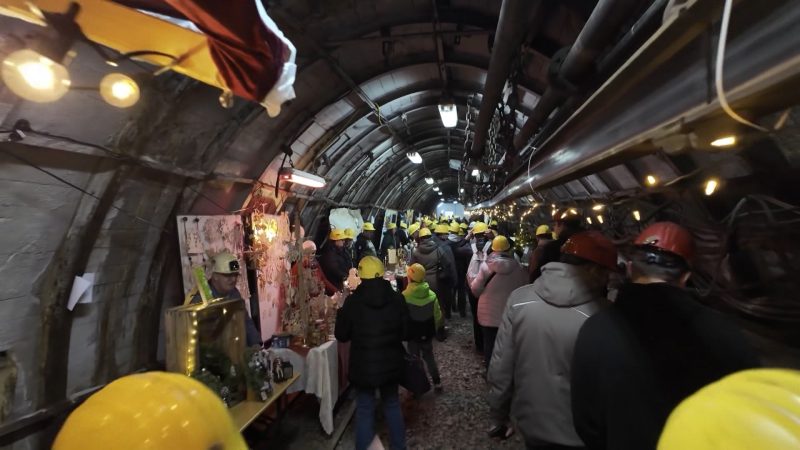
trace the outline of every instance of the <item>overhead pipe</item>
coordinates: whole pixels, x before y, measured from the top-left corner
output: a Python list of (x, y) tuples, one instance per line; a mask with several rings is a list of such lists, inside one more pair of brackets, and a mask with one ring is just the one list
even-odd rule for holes
[(538, 0), (534, 2), (527, 0), (504, 0), (501, 7), (498, 24), (483, 92), (483, 96), (477, 120), (475, 125), (473, 142), (469, 154), (470, 158), (479, 159), (483, 154), (488, 129), (496, 107), (500, 100), (503, 88), (510, 72), (512, 61), (516, 56), (524, 38), (529, 31), (532, 22), (540, 13), (542, 9), (542, 2)]
[[(656, 32), (662, 23), (662, 16), (669, 0), (655, 0), (629, 30), (605, 56), (597, 64), (597, 79), (592, 82), (592, 86), (587, 85), (586, 89), (595, 89), (611, 76), (634, 51), (642, 46), (646, 40)], [(535, 147), (541, 137), (550, 135), (580, 104), (582, 100), (581, 96), (573, 96), (563, 102), (550, 108), (543, 106), (543, 110), (551, 112), (557, 106), (560, 110), (540, 129), (538, 135), (532, 143)], [(540, 112), (533, 111), (532, 116), (536, 115), (535, 120), (542, 124), (549, 116), (539, 116)], [(521, 147), (515, 149), (521, 151), (527, 142), (523, 142)], [(552, 97), (541, 101), (552, 101)]]
[[(570, 84), (578, 84), (594, 65), (599, 55), (608, 45), (624, 22), (630, 18), (631, 11), (635, 11), (642, 0), (600, 0), (570, 49), (560, 67), (558, 77)], [(566, 91), (550, 84), (520, 131), (514, 138), (514, 150), (518, 152), (525, 147), (528, 141), (550, 115), (567, 97)]]
[[(561, 126), (543, 142), (530, 161), (513, 175), (512, 179), (500, 193), (476, 206), (482, 208), (491, 207), (510, 198), (533, 193), (537, 190), (554, 186), (605, 169), (626, 159), (641, 156), (641, 144), (673, 133), (675, 125), (703, 119), (720, 113), (719, 102), (708, 100), (709, 81), (713, 76), (707, 44), (715, 37), (714, 21), (720, 16), (721, 4), (714, 0), (690, 0), (686, 11), (667, 22)], [(800, 8), (794, 0), (765, 0), (767, 4), (742, 2), (731, 20), (747, 20), (750, 26), (728, 39), (725, 57), (727, 63), (723, 77), (728, 101), (735, 105), (747, 104), (764, 113), (781, 110), (796, 103), (795, 96), (784, 94), (793, 90), (786, 88), (800, 83), (797, 69), (800, 65), (800, 34), (791, 32), (800, 21)]]

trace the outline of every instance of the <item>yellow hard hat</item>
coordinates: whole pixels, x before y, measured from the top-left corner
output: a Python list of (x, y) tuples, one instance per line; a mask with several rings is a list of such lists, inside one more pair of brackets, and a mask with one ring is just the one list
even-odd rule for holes
[(536, 228), (536, 232), (535, 234), (537, 237), (543, 235), (549, 235), (550, 233), (550, 229), (548, 225), (541, 225)]
[(396, 229), (397, 227), (396, 223), (392, 222), (387, 225), (387, 229), (392, 230), (392, 229)]
[(375, 231), (374, 224), (370, 222), (365, 222), (363, 226), (363, 230), (366, 231)]
[(491, 220), (490, 225), (489, 223), (489, 228), (491, 228), (493, 229), (497, 227), (498, 225), (498, 224), (497, 220)]
[(463, 230), (469, 229), (468, 228), (468, 224), (464, 223), (460, 223), (462, 224), (459, 224), (459, 227)]
[(461, 230), (461, 229), (458, 224), (459, 223), (452, 223), (449, 228), (449, 232), (452, 233), (456, 234), (460, 232)]
[(345, 239), (355, 239), (355, 232), (354, 230), (350, 228), (346, 228), (345, 230), (344, 228), (344, 235)]
[(426, 271), (425, 267), (418, 263), (414, 263), (407, 268), (407, 275), (410, 280), (414, 282), (421, 282), (425, 280)]
[(424, 221), (425, 225), (428, 227), (429, 227), (434, 223), (433, 220), (426, 218)]
[(754, 369), (735, 373), (705, 387), (686, 399), (673, 410), (665, 426), (658, 444), (658, 450), (738, 450), (759, 449), (784, 450), (800, 448), (800, 372), (786, 369)]
[(478, 234), (485, 233), (489, 229), (486, 223), (482, 222), (478, 222), (474, 225), (473, 230), (472, 229), (473, 234)]
[(215, 448), (229, 450), (246, 450), (247, 446), (221, 399), (202, 383), (185, 375), (162, 372), (147, 372), (122, 377), (114, 381), (90, 397), (70, 414), (57, 436), (52, 448), (56, 450), (87, 450), (104, 449), (129, 450), (145, 448), (155, 450), (171, 450), (175, 449), (204, 450)]
[(428, 237), (432, 234), (429, 228), (423, 228), (419, 230), (419, 236), (420, 238), (424, 237)]
[(434, 233), (439, 234), (447, 234), (449, 233), (449, 229), (448, 225), (444, 224), (440, 224), (435, 227), (434, 232)]
[(408, 229), (409, 236), (410, 235), (412, 235), (420, 229), (420, 224), (418, 223), (412, 223)]
[(238, 258), (230, 252), (223, 252), (213, 257), (213, 272), (223, 274), (235, 274), (239, 273), (240, 269)]
[(406, 222), (402, 221), (401, 220), (400, 227), (404, 229), (408, 229), (408, 224)]
[(499, 235), (494, 238), (492, 242), (492, 246), (491, 247), (493, 251), (498, 252), (504, 252), (510, 250), (510, 242), (505, 236)]
[(344, 230), (340, 229), (333, 229), (330, 231), (329, 238), (330, 240), (335, 241), (342, 240), (346, 239), (345, 232)]
[(381, 260), (374, 256), (364, 256), (358, 264), (358, 274), (361, 279), (367, 279), (382, 278), (384, 275), (385, 269)]

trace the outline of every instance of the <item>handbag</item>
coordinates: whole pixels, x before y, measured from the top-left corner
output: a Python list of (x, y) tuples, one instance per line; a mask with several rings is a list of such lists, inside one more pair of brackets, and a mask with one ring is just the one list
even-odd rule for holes
[(405, 354), (404, 371), (403, 381), (399, 384), (418, 398), (420, 396), (431, 390), (431, 386), (421, 360), (418, 356), (411, 355), (407, 353)]

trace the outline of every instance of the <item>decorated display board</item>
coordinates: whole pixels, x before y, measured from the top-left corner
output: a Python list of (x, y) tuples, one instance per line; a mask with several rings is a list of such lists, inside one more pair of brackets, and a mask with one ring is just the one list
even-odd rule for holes
[(292, 235), (288, 218), (286, 214), (276, 215), (266, 214), (256, 210), (249, 218), (253, 233), (253, 242), (247, 252), (247, 263), (257, 271), (260, 326), (262, 339), (266, 340), (279, 331), (284, 308), (288, 299), (292, 298), (290, 274), (291, 261), (299, 259), (299, 253), (294, 250), (295, 240)]
[(207, 279), (211, 274), (213, 257), (218, 254), (227, 251), (237, 256), (240, 261), (240, 275), (237, 281), (237, 287), (249, 309), (250, 292), (247, 282), (244, 254), (244, 230), (241, 216), (235, 215), (215, 215), (213, 216), (177, 216), (183, 285), (185, 294), (194, 289), (196, 284), (192, 271), (194, 266), (201, 266), (205, 269)]

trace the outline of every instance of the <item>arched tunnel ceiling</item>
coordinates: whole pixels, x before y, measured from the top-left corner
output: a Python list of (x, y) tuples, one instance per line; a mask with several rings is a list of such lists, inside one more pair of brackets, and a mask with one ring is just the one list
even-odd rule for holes
[[(435, 193), (421, 185), (426, 171), (441, 184), (456, 183), (457, 172), (450, 169), (450, 159), (463, 159), (466, 107), (471, 101), (473, 122), (477, 116), (490, 57), (489, 40), (495, 30), (501, 2), (455, 1), (422, 2), (395, 1), (381, 2), (380, 9), (372, 2), (351, 2), (346, 6), (337, 2), (308, 2), (278, 5), (270, 11), (280, 27), (298, 47), (300, 68), (295, 86), (298, 96), (275, 120), (254, 112), (237, 133), (229, 147), (230, 158), (235, 158), (240, 164), (226, 167), (225, 172), (274, 184), (285, 148), (291, 148), (294, 166), (326, 177), (328, 187), (314, 193), (296, 186), (291, 189), (342, 204), (377, 204), (388, 207), (408, 206), (410, 198), (416, 202), (439, 199)], [(521, 125), (546, 85), (546, 68), (553, 50), (569, 44), (580, 29), (583, 12), (574, 11), (566, 4), (552, 7), (545, 25), (538, 33), (541, 48), (533, 48), (519, 82), (520, 103), (516, 121)], [(445, 89), (457, 102), (460, 121), (457, 127), (449, 130), (442, 127), (436, 106)], [(380, 105), (380, 112), (401, 139), (394, 138), (376, 121), (376, 116), (359, 93)], [(443, 48), (441, 59), (437, 56), (437, 43), (432, 33), (434, 16), (433, 5), (437, 5)], [(423, 155), (424, 165), (412, 165), (404, 155), (412, 146)], [(446, 69), (446, 81), (440, 77), (440, 64)], [(457, 187), (448, 192), (455, 198)]]

